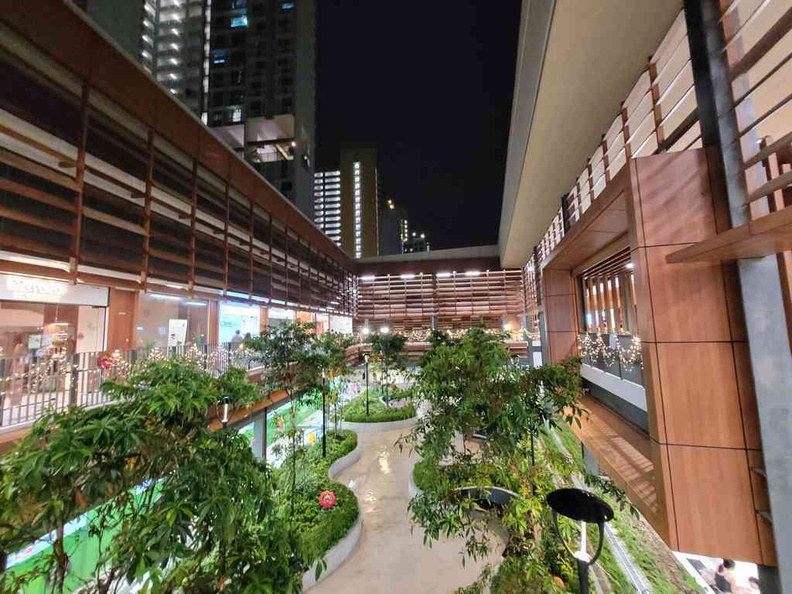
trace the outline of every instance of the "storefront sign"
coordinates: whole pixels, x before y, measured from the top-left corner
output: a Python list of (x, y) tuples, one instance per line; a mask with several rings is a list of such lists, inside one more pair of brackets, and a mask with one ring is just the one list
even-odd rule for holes
[(41, 278), (12, 275), (0, 274), (0, 300), (35, 302), (40, 303), (56, 303), (78, 305), (86, 305), (106, 307), (108, 300), (108, 288), (79, 284), (75, 285), (55, 280)]

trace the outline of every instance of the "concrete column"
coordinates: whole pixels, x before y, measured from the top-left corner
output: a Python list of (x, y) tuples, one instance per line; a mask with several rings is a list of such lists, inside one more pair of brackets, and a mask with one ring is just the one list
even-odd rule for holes
[(260, 461), (265, 460), (266, 440), (266, 418), (265, 414), (262, 414), (254, 418), (253, 424), (254, 434), (251, 446), (256, 459)]

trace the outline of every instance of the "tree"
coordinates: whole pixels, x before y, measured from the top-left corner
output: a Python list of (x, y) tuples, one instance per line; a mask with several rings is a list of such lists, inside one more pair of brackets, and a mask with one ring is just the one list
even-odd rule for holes
[(13, 551), (43, 535), (52, 534), (52, 547), (31, 572), (21, 575), (6, 574), (2, 583), (11, 592), (24, 592), (33, 581), (46, 581), (50, 592), (72, 591), (80, 586), (69, 573), (70, 552), (65, 545), (65, 524), (92, 509), (88, 533), (99, 539), (100, 559), (92, 580), (92, 590), (110, 592), (121, 582), (145, 581), (153, 591), (294, 591), (299, 588), (302, 566), (294, 534), (276, 508), (271, 475), (254, 457), (248, 443), (233, 430), (208, 431), (207, 415), (226, 397), (234, 408), (250, 406), (258, 397), (258, 389), (246, 381), (246, 372), (234, 368), (216, 378), (183, 359), (149, 360), (136, 368), (126, 382), (106, 383), (102, 389), (118, 403), (90, 410), (74, 408), (42, 417), (11, 453), (0, 459), (0, 550)]
[[(409, 436), (402, 438), (399, 444), (410, 444), (421, 456), (414, 476), (422, 493), (410, 501), (411, 518), (423, 528), (426, 542), (453, 535), (465, 537), (467, 554), (475, 558), (484, 555), (489, 547), (490, 520), (496, 518), (509, 534), (503, 565), (496, 575), (489, 575), (485, 581), (509, 585), (498, 591), (561, 591), (558, 580), (567, 581), (575, 572), (553, 528), (552, 514), (544, 502), (546, 495), (560, 484), (570, 483), (577, 466), (554, 447), (549, 431), (557, 422), (576, 423), (585, 411), (577, 403), (580, 393), (579, 365), (576, 360), (538, 368), (508, 366), (509, 354), (503, 345), (501, 336), (474, 329), (454, 341), (438, 340), (417, 378), (416, 388), (430, 405)], [(483, 514), (479, 510), (480, 499), (494, 487), (507, 490), (514, 496), (509, 503)], [(461, 451), (454, 445), (458, 434), (464, 437)], [(477, 447), (468, 447), (467, 443), (475, 434)], [(561, 521), (565, 533), (572, 528)]]
[(317, 392), (321, 385), (322, 358), (315, 348), (315, 337), (312, 332), (314, 325), (297, 322), (269, 328), (256, 337), (245, 339), (245, 346), (252, 354), (252, 359), (263, 363), (262, 384), (267, 393), (284, 391), (290, 404), (290, 424), (284, 429), (289, 445), (286, 455), (291, 461), (290, 511), (293, 515), (296, 490), (297, 464), (300, 451), (300, 431), (297, 425), (297, 409)]
[(374, 335), (371, 340), (372, 348), (372, 353), (376, 361), (382, 366), (381, 383), (386, 401), (389, 393), (390, 375), (391, 370), (402, 370), (406, 368), (406, 358), (403, 354), (403, 350), (406, 343), (406, 337), (397, 333), (385, 333)]
[(340, 394), (340, 387), (337, 382), (348, 373), (347, 349), (352, 343), (352, 337), (334, 332), (326, 332), (316, 338), (316, 348), (321, 358), (320, 363), (323, 377), (326, 381), (322, 382), (323, 410), (323, 457), (326, 456), (326, 440), (325, 436), (326, 430), (325, 424), (326, 410), (329, 405), (335, 412), (334, 416), (335, 430), (338, 431), (338, 406)]

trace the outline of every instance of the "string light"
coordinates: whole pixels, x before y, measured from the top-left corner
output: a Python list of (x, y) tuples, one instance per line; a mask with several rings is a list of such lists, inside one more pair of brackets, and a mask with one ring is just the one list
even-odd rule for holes
[(624, 369), (629, 370), (636, 366), (640, 366), (643, 369), (641, 342), (639, 337), (633, 336), (628, 347), (623, 347), (620, 341), (616, 338), (614, 347), (606, 345), (604, 341), (602, 333), (597, 333), (595, 339), (589, 334), (581, 334), (578, 338), (579, 347), (582, 358), (596, 360), (602, 358), (606, 366), (611, 366), (617, 359)]

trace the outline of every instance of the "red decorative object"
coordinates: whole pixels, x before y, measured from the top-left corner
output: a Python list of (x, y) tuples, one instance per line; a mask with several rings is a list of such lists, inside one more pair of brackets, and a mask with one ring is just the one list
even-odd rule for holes
[(113, 358), (108, 355), (100, 355), (97, 359), (97, 365), (100, 369), (105, 370), (111, 369), (114, 364)]
[(321, 493), (319, 497), (319, 502), (322, 507), (326, 509), (332, 508), (337, 503), (337, 498), (334, 492), (328, 490)]

